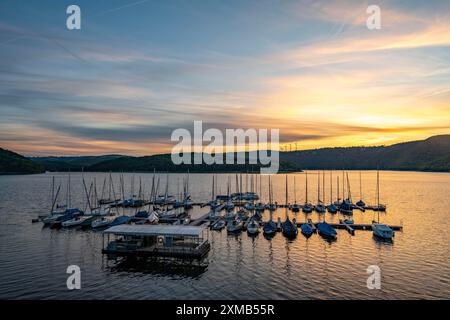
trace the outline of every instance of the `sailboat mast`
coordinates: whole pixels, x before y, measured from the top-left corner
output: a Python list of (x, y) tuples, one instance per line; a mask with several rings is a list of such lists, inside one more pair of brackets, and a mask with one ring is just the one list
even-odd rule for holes
[(323, 181), (322, 196), (323, 199), (322, 200), (323, 203), (325, 203), (325, 171), (323, 171), (322, 174)]
[(294, 174), (294, 203), (296, 203), (296, 178)]
[(380, 220), (379, 214), (380, 210), (380, 198), (379, 181), (379, 171), (377, 168), (377, 207), (378, 211), (377, 209), (378, 217), (378, 224)]
[(337, 200), (339, 204), (340, 200), (339, 202), (340, 199), (340, 191), (339, 189), (340, 185), (339, 176), (337, 176)]
[(71, 177), (70, 172), (69, 170), (68, 185), (68, 201), (67, 208), (71, 208)]
[(333, 191), (332, 187), (333, 183), (332, 178), (332, 169), (330, 172), (330, 204), (332, 204), (333, 200), (332, 201), (333, 197)]
[(285, 201), (286, 207), (287, 209), (288, 199), (288, 177), (286, 174), (286, 190)]
[(52, 188), (51, 199), (52, 203), (53, 203), (55, 196), (55, 178), (53, 175), (52, 180)]
[(318, 171), (318, 203), (320, 203), (320, 171)]
[(305, 171), (306, 177), (306, 203), (308, 203), (308, 175), (307, 171)]
[(363, 199), (362, 190), (362, 181), (361, 170), (359, 173), (360, 191), (360, 197), (361, 201)]

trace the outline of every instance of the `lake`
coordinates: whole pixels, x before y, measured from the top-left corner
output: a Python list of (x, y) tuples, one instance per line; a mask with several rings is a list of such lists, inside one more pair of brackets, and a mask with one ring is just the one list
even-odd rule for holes
[[(43, 228), (41, 223), (31, 223), (32, 219), (50, 210), (52, 176), (63, 183), (62, 194), (64, 198), (68, 173), (14, 176), (0, 176), (0, 299), (450, 299), (450, 293), (450, 173), (394, 172), (381, 172), (381, 202), (387, 204), (387, 212), (380, 214), (380, 222), (404, 226), (403, 232), (397, 232), (392, 243), (374, 239), (371, 231), (357, 230), (353, 237), (345, 230), (337, 230), (337, 241), (330, 242), (316, 234), (307, 239), (300, 234), (294, 241), (287, 240), (280, 232), (271, 240), (265, 239), (262, 234), (253, 239), (245, 233), (235, 236), (228, 235), (225, 229), (221, 232), (209, 231), (211, 250), (203, 263), (187, 266), (121, 262), (107, 259), (102, 253), (102, 232)], [(190, 174), (190, 192), (195, 202), (205, 202), (211, 199), (212, 174)], [(289, 202), (303, 203), (305, 199), (305, 173), (289, 174)], [(369, 204), (376, 204), (376, 171), (362, 171), (362, 198)], [(73, 206), (85, 208), (85, 198), (80, 173), (71, 173), (71, 199)], [(152, 174), (136, 174), (126, 173), (125, 178), (125, 193), (129, 194), (133, 174), (137, 194), (140, 177), (146, 198), (149, 194)], [(81, 290), (68, 290), (66, 286), (68, 265), (78, 265), (81, 269)], [(367, 289), (367, 267), (375, 264), (381, 268), (381, 290)], [(273, 175), (274, 197), (280, 204), (285, 202), (285, 175)], [(350, 171), (349, 176), (352, 195), (355, 202), (360, 199), (359, 172)], [(316, 203), (318, 171), (309, 171), (309, 201)], [(354, 210), (354, 223), (370, 223), (378, 215), (371, 211), (362, 212)], [(184, 174), (170, 174), (169, 193), (179, 194)], [(90, 183), (95, 177), (100, 194), (106, 173), (85, 173), (85, 179)], [(218, 174), (219, 191), (226, 194), (228, 174)], [(268, 176), (262, 176), (262, 200), (268, 202)], [(329, 203), (330, 195), (329, 172), (326, 172), (325, 201)], [(196, 207), (192, 211), (192, 218), (199, 217), (209, 209)], [(327, 222), (338, 222), (341, 216), (325, 213)], [(333, 172), (333, 201), (336, 196), (336, 178), (342, 172)], [(285, 216), (285, 209), (280, 208), (274, 214), (274, 219)], [(112, 174), (116, 185), (114, 189), (119, 193), (119, 174)], [(304, 213), (290, 214), (299, 221), (305, 221)], [(233, 193), (235, 190), (235, 176), (230, 174)], [(165, 186), (166, 174), (161, 174), (161, 186)], [(314, 212), (310, 217), (315, 221), (320, 218)], [(269, 214), (266, 210), (264, 220), (268, 220)], [(294, 175), (297, 183), (294, 193)]]

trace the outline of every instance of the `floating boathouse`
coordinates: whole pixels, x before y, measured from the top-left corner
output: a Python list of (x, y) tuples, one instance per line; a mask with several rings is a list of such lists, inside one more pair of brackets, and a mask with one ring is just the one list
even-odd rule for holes
[[(148, 257), (169, 257), (187, 259), (200, 259), (207, 255), (210, 249), (210, 245), (207, 239), (207, 228), (200, 226), (170, 225), (119, 225), (106, 229), (103, 233), (103, 246), (102, 253), (110, 255), (125, 256)], [(105, 248), (105, 236), (107, 239)], [(113, 240), (109, 241), (112, 236)]]

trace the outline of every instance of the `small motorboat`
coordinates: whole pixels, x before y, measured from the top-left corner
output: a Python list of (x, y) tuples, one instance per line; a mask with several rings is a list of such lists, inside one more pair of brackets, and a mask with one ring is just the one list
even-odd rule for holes
[(243, 227), (243, 221), (239, 219), (233, 219), (227, 223), (227, 231), (230, 233), (237, 233), (242, 231)]
[(247, 231), (249, 235), (257, 235), (259, 232), (259, 224), (255, 219), (251, 219), (247, 226)]
[(111, 222), (111, 221), (106, 218), (102, 217), (104, 218), (102, 218), (92, 221), (91, 225), (93, 229), (104, 228), (109, 226)]
[(282, 225), (282, 231), (284, 236), (290, 239), (294, 238), (296, 237), (298, 233), (298, 229), (296, 225), (292, 222), (290, 220), (288, 216), (286, 216), (286, 220), (285, 221)]
[(317, 225), (318, 233), (327, 238), (331, 238), (335, 239), (337, 237), (337, 233), (335, 229), (330, 225), (327, 222), (323, 221), (324, 222), (319, 222)]
[(214, 230), (218, 231), (223, 229), (226, 225), (226, 221), (222, 219), (220, 219), (214, 223), (211, 227), (212, 230)]
[(275, 211), (277, 207), (277, 205), (273, 203), (269, 203), (267, 206), (267, 209), (270, 211)]
[(307, 237), (311, 236), (313, 234), (314, 230), (311, 224), (309, 223), (305, 223), (300, 226), (301, 232), (301, 233)]

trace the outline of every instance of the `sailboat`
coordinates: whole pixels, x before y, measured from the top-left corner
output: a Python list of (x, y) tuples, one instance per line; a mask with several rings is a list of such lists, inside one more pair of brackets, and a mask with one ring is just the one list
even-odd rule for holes
[(222, 219), (220, 219), (214, 223), (211, 227), (212, 230), (216, 230), (218, 231), (223, 229), (226, 225), (226, 221)]
[[(380, 223), (380, 216), (379, 214), (380, 210), (377, 210), (378, 217), (378, 221), (372, 221), (372, 225), (373, 235), (380, 238), (390, 240), (394, 237), (394, 232), (388, 225)], [(380, 207), (379, 182), (379, 170), (377, 170), (377, 205), (378, 209)]]
[[(261, 212), (265, 210), (265, 208), (264, 204), (260, 201), (255, 205), (255, 209), (257, 212)], [(262, 176), (260, 173), (259, 178), (259, 194), (262, 198)]]
[(300, 210), (300, 206), (301, 205), (297, 204), (296, 191), (296, 178), (294, 174), (294, 202), (293, 206), (292, 204), (290, 209), (294, 212), (299, 212)]
[[(110, 207), (104, 208), (100, 205), (98, 197), (96, 184), (96, 180), (94, 177), (94, 182), (92, 183), (91, 184), (90, 188), (89, 193), (86, 193), (87, 199), (87, 203), (90, 210), (90, 213), (86, 215), (95, 216), (103, 216), (110, 215), (111, 211)], [(83, 223), (87, 226), (90, 226), (90, 223), (87, 222)], [(83, 179), (83, 185), (85, 189), (86, 187), (84, 180), (84, 176)], [(87, 191), (86, 188), (85, 191)]]
[[(294, 238), (296, 237), (298, 233), (298, 229), (296, 224), (290, 221), (288, 214), (288, 209), (286, 206), (286, 213), (285, 211), (286, 218), (285, 222), (282, 225), (282, 231), (284, 236), (290, 239)], [(288, 201), (288, 178), (286, 174), (286, 184), (285, 188), (286, 198), (286, 204)]]
[(55, 210), (55, 206), (61, 189), (61, 184), (59, 184), (55, 195), (55, 178), (53, 175), (52, 179), (52, 183), (51, 202), (51, 206), (50, 213), (44, 214), (39, 216), (40, 220), (41, 218), (43, 223), (44, 221), (44, 225), (52, 222), (58, 218), (58, 217), (63, 215), (65, 210), (65, 206), (63, 209)]
[(312, 226), (311, 222), (307, 221), (305, 223), (301, 224), (300, 229), (301, 229), (301, 233), (307, 237), (311, 236), (313, 234), (314, 230), (313, 226)]
[[(263, 228), (263, 233), (266, 238), (270, 238), (274, 236), (276, 233), (278, 229), (277, 225), (273, 220), (273, 211), (275, 210), (275, 206), (273, 205), (272, 204), (271, 177), (269, 175), (269, 205), (268, 205), (270, 216), (269, 220), (264, 223)], [(281, 224), (280, 222), (280, 226), (281, 228)]]
[(379, 171), (377, 167), (377, 180), (376, 197), (377, 205), (373, 207), (373, 210), (376, 211), (380, 211), (385, 212), (386, 210), (386, 205), (380, 203), (380, 192), (379, 175)]
[(311, 213), (313, 209), (313, 206), (309, 203), (308, 198), (308, 175), (307, 171), (305, 171), (306, 179), (306, 195), (305, 202), (302, 208), (303, 213)]
[(257, 235), (259, 232), (259, 224), (255, 219), (251, 219), (251, 220), (247, 225), (247, 233), (250, 235)]
[(43, 223), (50, 224), (51, 228), (56, 228), (62, 226), (62, 223), (66, 221), (71, 220), (79, 216), (80, 216), (84, 215), (84, 211), (83, 211), (78, 208), (71, 208), (71, 178), (70, 171), (68, 176), (67, 191), (67, 200), (66, 204), (65, 209), (61, 215), (57, 215), (55, 219), (51, 218), (49, 219), (53, 221), (48, 222), (45, 218)]
[[(343, 200), (339, 208), (341, 213), (345, 215), (352, 215), (353, 213), (353, 205), (351, 197), (350, 184), (348, 176), (348, 173), (346, 173), (347, 185), (347, 199), (343, 199)], [(343, 193), (344, 195), (344, 191), (343, 189)]]
[(228, 211), (230, 211), (234, 209), (234, 204), (232, 200), (231, 193), (231, 185), (230, 177), (228, 177), (227, 186), (227, 200), (225, 204), (225, 209)]
[(213, 175), (212, 184), (211, 200), (209, 203), (211, 210), (215, 210), (214, 211), (221, 206), (221, 202), (216, 198), (216, 190), (217, 180), (216, 175)]
[(227, 231), (230, 233), (236, 233), (241, 232), (244, 226), (244, 225), (243, 221), (238, 218), (236, 218), (227, 222)]
[(277, 207), (277, 206), (273, 201), (273, 187), (271, 178), (269, 175), (269, 202), (267, 206), (267, 207), (269, 211), (275, 211)]
[(363, 198), (362, 191), (362, 183), (361, 170), (359, 173), (359, 179), (360, 195), (360, 199), (357, 203), (356, 201), (356, 206), (360, 208), (364, 209), (365, 205), (366, 205), (364, 201), (361, 199)]
[(333, 185), (332, 176), (332, 171), (330, 171), (330, 203), (327, 207), (328, 212), (333, 214), (337, 213), (338, 209), (338, 208), (333, 202), (333, 192), (332, 183)]
[(320, 235), (327, 238), (331, 238), (335, 239), (337, 237), (337, 233), (335, 229), (329, 224), (325, 221), (325, 217), (324, 215), (323, 221), (318, 223), (317, 226), (318, 231)]
[(263, 228), (263, 232), (265, 236), (271, 236), (275, 235), (277, 231), (277, 227), (276, 223), (272, 220), (272, 213), (270, 213), (270, 219), (264, 223)]
[[(228, 221), (228, 225), (232, 225), (235, 221), (236, 219), (236, 215), (234, 212), (234, 204), (232, 200), (231, 191), (231, 181), (229, 176), (228, 175), (227, 186), (227, 193), (225, 206), (226, 212), (224, 218)], [(239, 219), (241, 222), (243, 221)], [(230, 228), (234, 229), (231, 227), (230, 227)], [(241, 213), (242, 215), (242, 210)]]
[(318, 201), (315, 207), (315, 211), (319, 213), (325, 213), (326, 209), (324, 204), (320, 197), (321, 193), (320, 192), (320, 171), (318, 171)]
[(317, 225), (318, 232), (323, 236), (329, 238), (335, 238), (337, 237), (337, 233), (335, 229), (324, 220), (323, 222), (319, 222)]
[(104, 217), (103, 218), (97, 219), (93, 221), (92, 220), (91, 226), (94, 230), (95, 229), (105, 228), (109, 226), (111, 221), (108, 219)]
[(105, 198), (105, 194), (106, 178), (105, 179), (103, 185), (101, 197), (99, 200), (99, 204), (102, 205), (110, 204), (121, 201), (119, 200), (121, 199), (117, 199), (115, 195), (114, 188), (114, 184), (112, 176), (112, 175), (111, 171), (109, 174), (108, 185), (108, 196), (109, 197)]

